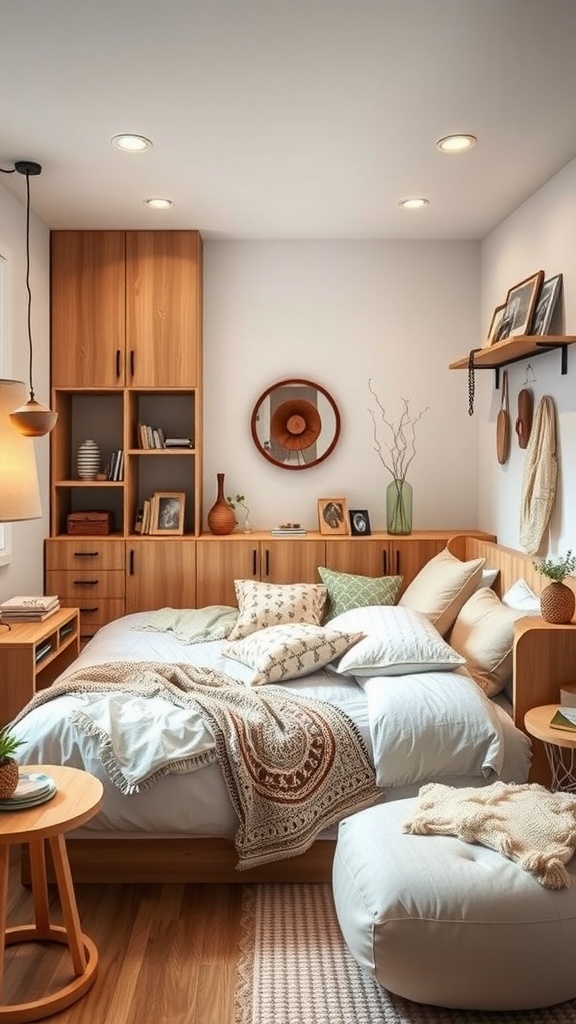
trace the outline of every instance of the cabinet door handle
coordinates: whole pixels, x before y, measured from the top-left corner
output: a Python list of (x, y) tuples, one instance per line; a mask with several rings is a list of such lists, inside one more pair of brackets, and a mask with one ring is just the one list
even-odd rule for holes
[(257, 571), (257, 550), (253, 548), (252, 569), (252, 575), (256, 577)]
[(267, 577), (269, 576), (270, 566), (270, 554), (269, 549), (266, 549), (265, 554), (265, 576)]
[(116, 378), (119, 379), (121, 374), (121, 353), (120, 349), (116, 349)]
[(85, 607), (81, 609), (80, 610), (81, 614), (86, 613), (95, 613), (99, 611), (99, 607), (98, 606), (95, 606), (91, 607)]
[(383, 575), (387, 575), (388, 574), (387, 567), (387, 553), (386, 549), (383, 549), (382, 552), (383, 571)]
[(129, 575), (134, 575), (134, 551), (132, 548), (129, 553)]
[(132, 379), (134, 377), (135, 367), (135, 352), (132, 348), (132, 350), (130, 350), (130, 375)]
[(81, 558), (88, 557), (95, 557), (99, 556), (99, 551), (87, 551), (85, 552), (79, 551), (73, 553), (75, 557)]
[(400, 575), (400, 551), (397, 547), (395, 554), (396, 558), (396, 575)]
[(96, 586), (99, 582), (98, 578), (93, 580), (74, 580), (73, 583), (74, 586)]

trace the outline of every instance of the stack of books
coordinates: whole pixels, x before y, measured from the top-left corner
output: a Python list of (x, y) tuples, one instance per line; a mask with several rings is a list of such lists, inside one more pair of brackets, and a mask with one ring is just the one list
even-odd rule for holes
[(60, 607), (60, 602), (58, 596), (17, 596), (0, 603), (0, 615), (3, 623), (16, 622), (31, 622), (42, 621), (57, 611)]
[(271, 535), (278, 537), (305, 536), (307, 531), (298, 524), (284, 524), (271, 530)]

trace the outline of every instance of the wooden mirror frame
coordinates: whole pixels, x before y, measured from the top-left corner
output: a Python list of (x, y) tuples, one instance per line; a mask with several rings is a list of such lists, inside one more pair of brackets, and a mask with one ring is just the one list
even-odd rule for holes
[[(261, 394), (254, 406), (251, 417), (251, 433), (256, 448), (267, 460), (280, 468), (288, 470), (303, 470), (317, 465), (326, 459), (334, 449), (339, 439), (341, 423), (338, 407), (328, 391), (315, 382), (300, 378), (292, 378), (275, 382)], [(290, 401), (296, 403), (295, 413), (287, 418), (293, 429), (288, 431), (293, 443), (288, 447), (284, 447), (278, 437), (272, 437), (274, 415), (278, 416), (281, 407), (286, 409)], [(311, 413), (307, 422), (306, 409)], [(307, 436), (311, 443), (306, 444)]]

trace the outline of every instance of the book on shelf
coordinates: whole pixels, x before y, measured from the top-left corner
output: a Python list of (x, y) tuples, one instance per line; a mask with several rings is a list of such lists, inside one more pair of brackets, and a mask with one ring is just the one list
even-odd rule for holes
[(576, 732), (576, 708), (567, 707), (563, 707), (557, 710), (549, 723), (551, 728), (566, 730)]
[(279, 528), (274, 528), (270, 531), (273, 536), (279, 537), (284, 536), (284, 537), (297, 536), (305, 536), (307, 532), (305, 529), (298, 527), (277, 527)]
[(0, 610), (0, 618), (3, 623), (18, 622), (41, 622), (45, 620), (55, 613), (60, 607), (60, 603), (58, 600), (55, 605), (49, 609), (44, 611), (38, 610)]
[(23, 596), (19, 595), (6, 600), (0, 604), (0, 611), (10, 611), (15, 610), (22, 611), (46, 611), (51, 610), (59, 605), (59, 598), (57, 595), (39, 596)]
[(151, 523), (151, 499), (144, 499), (143, 508), (143, 515), (141, 531), (142, 535), (146, 535), (150, 533)]
[(164, 447), (169, 448), (192, 448), (193, 446), (191, 438), (181, 437), (166, 437), (164, 443)]

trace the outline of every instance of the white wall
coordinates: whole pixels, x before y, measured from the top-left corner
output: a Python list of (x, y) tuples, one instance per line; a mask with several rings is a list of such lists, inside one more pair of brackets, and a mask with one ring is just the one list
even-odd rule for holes
[[(350, 507), (368, 508), (373, 529), (385, 529), (385, 489), (390, 480), (373, 450), (368, 379), (372, 377), (379, 395), (394, 420), (400, 415), (400, 398), (409, 398), (413, 412), (430, 407), (417, 428), (417, 454), (407, 477), (414, 487), (414, 529), (477, 527), (477, 422), (468, 417), (466, 373), (447, 370), (447, 364), (477, 344), (479, 329), (479, 243), (331, 242), (215, 242), (204, 245), (204, 506), (207, 513), (216, 496), (215, 472), (226, 472), (226, 494), (244, 492), (250, 507), (252, 527), (267, 529), (283, 521), (298, 521), (310, 529), (317, 529), (317, 497), (345, 496)], [(296, 472), (274, 467), (257, 452), (250, 435), (250, 415), (260, 393), (274, 382), (291, 376), (311, 379), (325, 387), (337, 401), (342, 419), (342, 438), (332, 455), (319, 466)]]
[[(8, 312), (7, 332), (9, 345), (7, 377), (24, 381), (28, 391), (27, 295), (25, 281), (25, 181), (22, 177), (22, 201), (15, 197), (0, 183), (0, 252), (8, 259), (8, 279), (6, 293)], [(8, 565), (0, 567), (0, 600), (19, 594), (39, 594), (43, 592), (43, 538), (48, 534), (48, 464), (49, 438), (42, 438), (34, 441), (38, 466), (43, 512), (43, 519), (13, 524), (10, 528), (12, 540), (12, 559)], [(32, 295), (32, 335), (34, 343), (34, 371), (33, 376), (37, 401), (49, 403), (49, 232), (45, 225), (32, 214), (30, 225), (30, 280)]]
[[(573, 269), (576, 232), (576, 161), (572, 161), (486, 238), (481, 247), (481, 294), (484, 335), (494, 308), (505, 300), (507, 290), (540, 269), (544, 270), (546, 278), (563, 273), (563, 290), (560, 332), (576, 335), (576, 274)], [(548, 352), (529, 361), (536, 379), (532, 386), (535, 408), (542, 395), (551, 395), (557, 408), (558, 487), (549, 530), (543, 540), (539, 555), (564, 553), (568, 547), (576, 551), (576, 461), (574, 457), (576, 442), (576, 349), (568, 348), (568, 374), (561, 376), (559, 351)], [(483, 371), (477, 374), (477, 399), (475, 417), (479, 431), (479, 521), (483, 528), (496, 532), (501, 543), (519, 549), (519, 515), (526, 450), (520, 449), (513, 432), (510, 461), (504, 466), (497, 464), (495, 443), (496, 421), (501, 392), (495, 390), (493, 372)], [(526, 382), (527, 363), (523, 361), (508, 366), (512, 425), (517, 417), (517, 395)]]

